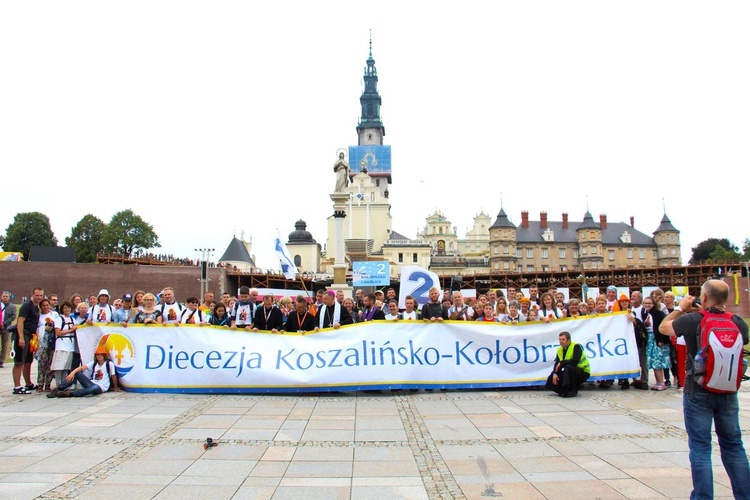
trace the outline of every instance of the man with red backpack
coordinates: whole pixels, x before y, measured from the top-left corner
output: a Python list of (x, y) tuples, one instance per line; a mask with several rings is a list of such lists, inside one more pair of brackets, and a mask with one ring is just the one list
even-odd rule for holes
[(743, 445), (739, 417), (739, 406), (737, 393), (743, 372), (742, 346), (748, 342), (748, 327), (743, 318), (724, 312), (729, 290), (727, 284), (719, 280), (710, 280), (702, 285), (700, 302), (690, 295), (681, 300), (679, 306), (663, 320), (659, 328), (660, 333), (672, 336), (684, 337), (687, 347), (686, 377), (683, 400), (684, 420), (688, 439), (693, 485), (692, 499), (713, 499), (713, 480), (711, 456), (711, 430), (713, 421), (718, 439), (722, 461), (730, 481), (735, 498), (750, 499), (750, 465)]

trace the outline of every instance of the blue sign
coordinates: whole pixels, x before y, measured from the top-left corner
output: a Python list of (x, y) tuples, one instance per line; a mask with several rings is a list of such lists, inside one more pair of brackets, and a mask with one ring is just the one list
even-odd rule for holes
[(352, 174), (357, 174), (361, 172), (364, 165), (369, 174), (391, 174), (391, 147), (388, 145), (383, 146), (379, 145), (369, 145), (367, 146), (349, 146), (349, 154), (348, 158), (350, 169)]
[(356, 262), (353, 263), (353, 286), (384, 286), (390, 284), (390, 262), (386, 261), (370, 261)]

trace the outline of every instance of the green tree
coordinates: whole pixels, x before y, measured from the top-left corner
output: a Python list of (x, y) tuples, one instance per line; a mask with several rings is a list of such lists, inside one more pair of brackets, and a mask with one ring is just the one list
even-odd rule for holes
[(743, 243), (743, 245), (742, 249), (743, 253), (742, 258), (746, 261), (750, 260), (750, 238), (746, 238)]
[(710, 255), (710, 259), (713, 261), (741, 260), (742, 256), (737, 250), (736, 246), (732, 249), (727, 249), (720, 245), (716, 245), (715, 249)]
[(701, 242), (695, 247), (692, 248), (692, 257), (690, 260), (690, 264), (708, 260), (712, 258), (712, 255), (716, 250), (717, 245), (728, 251), (738, 252), (738, 248), (725, 238), (720, 239), (714, 238), (710, 238)]
[(6, 234), (2, 239), (2, 246), (5, 251), (14, 252), (22, 252), (25, 259), (28, 259), (31, 246), (57, 246), (58, 242), (51, 228), (49, 219), (46, 215), (39, 212), (26, 212), (16, 214), (13, 221), (6, 230)]
[(139, 249), (147, 249), (161, 246), (158, 237), (154, 231), (153, 227), (132, 211), (129, 209), (115, 213), (104, 231), (102, 238), (102, 242), (104, 250), (125, 255), (129, 255)]
[(89, 263), (96, 262), (97, 253), (103, 249), (102, 242), (102, 237), (107, 226), (102, 220), (91, 214), (87, 214), (72, 228), (71, 235), (65, 239), (66, 246), (76, 248), (76, 262)]

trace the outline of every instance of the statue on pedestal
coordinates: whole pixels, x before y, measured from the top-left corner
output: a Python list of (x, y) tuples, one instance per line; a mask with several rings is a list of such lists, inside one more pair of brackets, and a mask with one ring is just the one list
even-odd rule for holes
[(344, 157), (344, 152), (339, 152), (339, 159), (335, 163), (333, 169), (336, 175), (336, 181), (335, 188), (334, 192), (343, 192), (347, 186), (349, 182), (349, 178), (350, 168)]

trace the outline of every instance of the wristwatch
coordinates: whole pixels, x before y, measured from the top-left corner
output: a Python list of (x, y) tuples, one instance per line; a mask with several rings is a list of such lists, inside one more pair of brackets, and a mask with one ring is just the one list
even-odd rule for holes
[(683, 311), (681, 307), (678, 305), (679, 306), (675, 306), (674, 311), (682, 312)]

